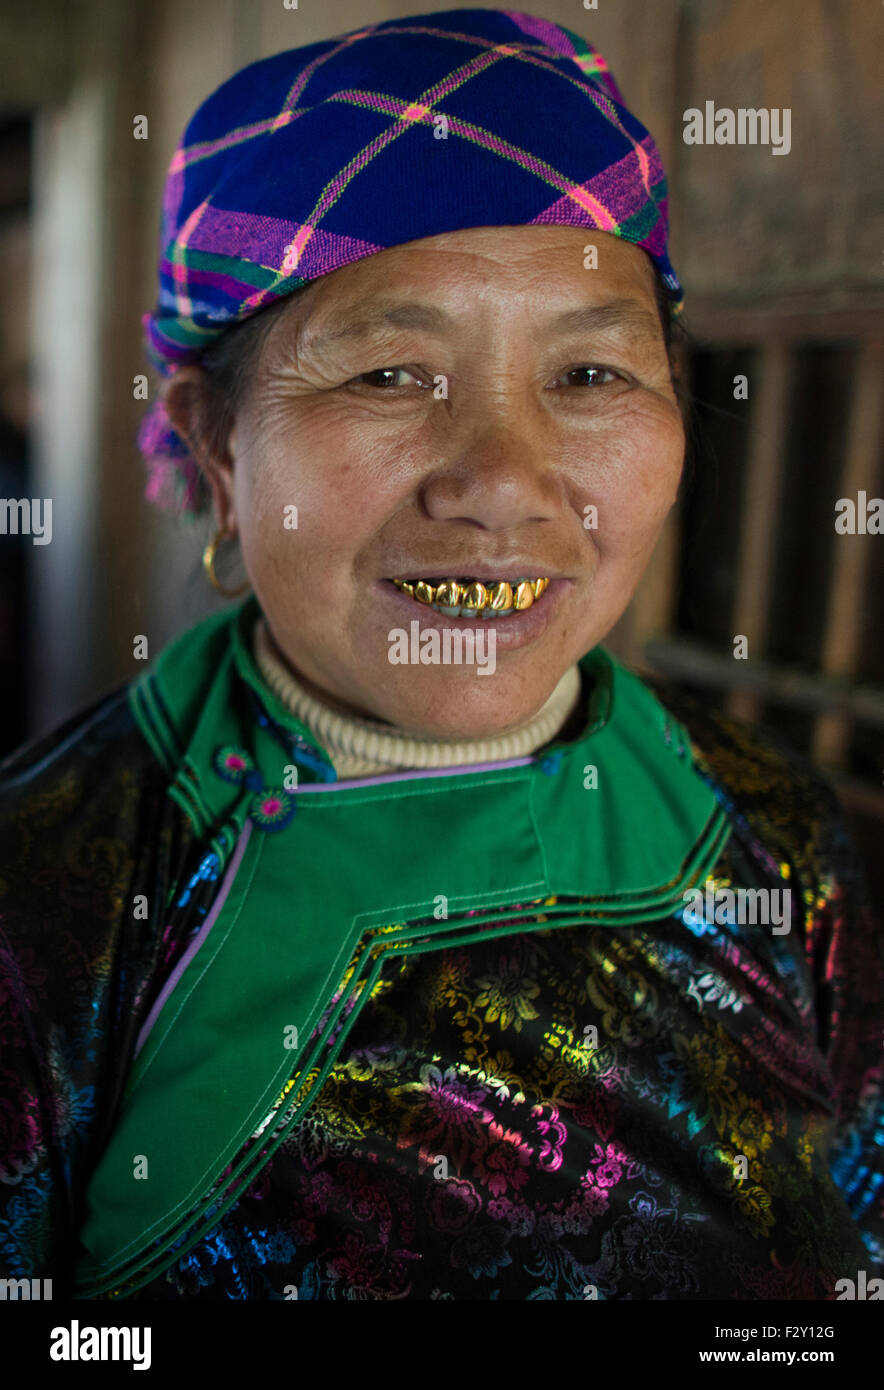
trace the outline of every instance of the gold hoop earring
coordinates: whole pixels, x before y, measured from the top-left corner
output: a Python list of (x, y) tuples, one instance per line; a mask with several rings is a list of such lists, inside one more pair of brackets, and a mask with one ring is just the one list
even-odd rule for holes
[(215, 590), (223, 596), (229, 598), (238, 597), (251, 587), (248, 580), (241, 586), (234, 590), (227, 589), (218, 581), (214, 568), (216, 552), (221, 540), (228, 537), (224, 527), (221, 527), (206, 547), (202, 559), (203, 566), (208, 578)]

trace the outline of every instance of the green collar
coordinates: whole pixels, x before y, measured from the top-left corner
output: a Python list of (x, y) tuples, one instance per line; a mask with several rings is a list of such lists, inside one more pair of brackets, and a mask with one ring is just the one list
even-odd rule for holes
[[(330, 795), (342, 809), (451, 789), (454, 782), (465, 795), (475, 786), (528, 781), (533, 798), (545, 798), (538, 788), (554, 772), (569, 809), (603, 850), (590, 885), (573, 862), (567, 878), (611, 901), (638, 893), (668, 901), (667, 886), (677, 879), (718, 808), (713, 793), (693, 766), (689, 736), (643, 683), (600, 645), (582, 656), (579, 666), (590, 677), (585, 729), (575, 741), (554, 740), (536, 755), (465, 768), (408, 772), (337, 782), (331, 760), (309, 729), (286, 708), (264, 682), (251, 651), (251, 629), (261, 609), (252, 594), (238, 607), (203, 619), (167, 646), (130, 690), (131, 705), (142, 732), (170, 775), (169, 792), (225, 865), (247, 820), (297, 843), (297, 813), (280, 827), (262, 817), (262, 793), (268, 791), (292, 813), (315, 794)], [(559, 793), (549, 812), (547, 860), (565, 858), (559, 842), (572, 843), (555, 832), (565, 805)], [(243, 755), (251, 772), (238, 780), (219, 771), (219, 759), (226, 749)], [(304, 796), (289, 794), (295, 786)]]
[[(270, 730), (272, 724), (298, 746), (297, 783), (301, 786), (335, 776), (330, 757), (307, 726), (280, 701), (264, 680), (252, 654), (251, 631), (261, 609), (252, 594), (240, 606), (203, 619), (168, 644), (130, 689), (130, 701), (140, 729), (171, 778), (169, 795), (181, 805), (198, 834), (207, 836), (224, 862), (247, 815), (252, 801), (216, 774), (214, 761), (219, 748), (246, 745), (266, 787), (282, 786), (293, 760)], [(603, 647), (595, 647), (578, 664), (590, 676), (585, 729), (577, 740), (554, 739), (543, 749), (543, 759), (567, 759), (576, 765), (592, 740), (610, 724), (616, 691), (632, 685), (660, 737), (668, 744), (673, 721), (636, 680)], [(270, 724), (257, 724), (247, 694), (259, 705)], [(438, 777), (450, 775), (450, 769), (439, 769)], [(502, 770), (513, 761), (495, 764)], [(617, 722), (623, 724), (624, 709)]]

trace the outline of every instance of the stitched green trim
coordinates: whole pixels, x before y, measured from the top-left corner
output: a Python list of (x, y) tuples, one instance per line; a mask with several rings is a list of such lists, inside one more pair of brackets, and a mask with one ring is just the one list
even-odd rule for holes
[(144, 672), (130, 684), (127, 692), (130, 709), (139, 728), (155, 756), (167, 772), (174, 773), (178, 760), (177, 743), (173, 732), (167, 723), (153, 695), (153, 673), (149, 670)]
[[(385, 963), (392, 955), (419, 956), (516, 934), (565, 928), (585, 924), (588, 915), (571, 905), (558, 916), (552, 906), (543, 913), (545, 919), (526, 924), (523, 917), (510, 924), (450, 933), (432, 941), (426, 941), (427, 924), (400, 924), (410, 937), (387, 946), (377, 940), (366, 948), (366, 936), (360, 938), (359, 948), (363, 955), (362, 972), (351, 979), (348, 992), (343, 992), (326, 1026), (308, 1058), (293, 1075), (305, 1079), (269, 1138), (257, 1139), (223, 1182), (228, 1195), (221, 1206), (215, 1208), (214, 1187), (167, 1235), (160, 1247), (151, 1251), (148, 1264), (139, 1264), (139, 1257), (121, 1264), (114, 1272), (75, 1293), (77, 1298), (96, 1298), (118, 1289), (121, 1300), (132, 1296), (184, 1256), (223, 1218), (274, 1154), (320, 1092), (337, 1061), (344, 1044), (381, 977)], [(363, 985), (317, 1075), (311, 1081), (311, 1074), (354, 993), (356, 983)], [(591, 913), (596, 925), (615, 925), (629, 919), (638, 924), (648, 915)], [(716, 855), (730, 831), (727, 826), (722, 840), (721, 826), (712, 837)], [(180, 1245), (182, 1230), (193, 1227), (189, 1238)], [(677, 905), (684, 905), (680, 894), (674, 900)]]

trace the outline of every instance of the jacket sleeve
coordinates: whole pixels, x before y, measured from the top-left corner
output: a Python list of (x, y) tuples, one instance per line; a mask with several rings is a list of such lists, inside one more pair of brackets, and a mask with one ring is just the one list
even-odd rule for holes
[[(114, 1122), (152, 983), (161, 965), (166, 895), (188, 845), (179, 810), (165, 796), (166, 778), (131, 718), (124, 687), (0, 763), (0, 1278), (52, 1279), (54, 1298), (70, 1295), (87, 1184)], [(149, 907), (146, 917), (133, 911), (135, 895), (143, 894)]]
[(810, 925), (805, 937), (808, 960), (816, 984), (820, 1039), (838, 1094), (838, 1114), (835, 1140), (830, 1153), (830, 1170), (856, 1223), (878, 1274), (884, 1274), (884, 932), (880, 913), (872, 908), (863, 867), (834, 794), (826, 787), (820, 793), (823, 814), (819, 842), (819, 903), (805, 904)]
[(677, 712), (689, 728), (703, 764), (718, 784), (732, 794), (737, 810), (774, 860), (790, 865), (790, 878), (799, 892), (802, 933), (795, 949), (802, 953), (816, 1027), (816, 1043), (829, 1067), (836, 1107), (834, 1135), (828, 1154), (829, 1168), (869, 1252), (869, 1268), (884, 1276), (884, 926), (880, 912), (872, 908), (863, 866), (834, 791), (807, 757), (784, 745), (774, 730), (742, 723), (659, 680), (653, 683), (661, 699)]

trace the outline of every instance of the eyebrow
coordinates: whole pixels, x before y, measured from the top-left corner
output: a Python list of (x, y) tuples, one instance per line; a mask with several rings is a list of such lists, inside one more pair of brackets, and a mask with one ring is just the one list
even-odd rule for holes
[[(442, 335), (452, 334), (457, 325), (456, 319), (438, 306), (416, 302), (380, 300), (367, 313), (363, 307), (353, 315), (342, 317), (337, 325), (314, 336), (308, 334), (305, 345), (309, 352), (343, 340), (364, 338), (384, 327), (424, 330)], [(538, 336), (546, 338), (613, 329), (622, 329), (632, 333), (655, 334), (660, 328), (659, 318), (631, 299), (616, 299), (603, 304), (579, 306), (545, 320)]]

